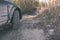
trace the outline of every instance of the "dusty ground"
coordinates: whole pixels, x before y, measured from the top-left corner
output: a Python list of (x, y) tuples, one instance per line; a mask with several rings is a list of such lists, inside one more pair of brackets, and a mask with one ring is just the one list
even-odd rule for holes
[[(35, 16), (31, 16), (29, 15), (23, 16), (23, 18), (24, 19), (20, 20), (20, 26), (18, 30), (13, 30), (9, 29), (1, 31), (0, 32), (0, 40), (60, 40), (60, 28), (59, 30), (60, 26), (60, 11), (58, 10), (60, 10), (58, 6), (56, 9), (52, 8), (51, 8), (49, 12), (48, 9), (45, 10), (42, 15), (38, 15), (37, 18), (35, 14)], [(53, 12), (53, 10), (54, 10), (54, 11)], [(58, 13), (58, 14), (57, 15), (57, 13)]]
[[(7, 29), (8, 30), (0, 31), (0, 40), (45, 40), (46, 37), (45, 37), (44, 30), (42, 29), (35, 28), (36, 27), (34, 24), (38, 23), (39, 21), (38, 20), (34, 20), (32, 18), (28, 18), (26, 17), (25, 19), (23, 19), (20, 21), (21, 24), (20, 24), (20, 28), (18, 30), (11, 30), (9, 29), (9, 30)], [(37, 25), (38, 26), (38, 25)], [(34, 26), (35, 26), (35, 27)]]

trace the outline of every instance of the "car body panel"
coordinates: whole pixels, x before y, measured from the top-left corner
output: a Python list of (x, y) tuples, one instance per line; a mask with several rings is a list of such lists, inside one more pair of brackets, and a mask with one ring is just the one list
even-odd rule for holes
[[(16, 8), (18, 8), (21, 13), (21, 9), (20, 6), (18, 6), (13, 3), (11, 3), (6, 1), (4, 2), (8, 3), (9, 11), (9, 16), (11, 20), (13, 13)], [(23, 14), (20, 13), (19, 15), (21, 16)]]
[(7, 5), (5, 4), (0, 3), (0, 25), (1, 25), (7, 22), (8, 18), (7, 7)]
[(0, 4), (0, 26), (4, 24), (5, 23), (9, 22), (10, 24), (11, 18), (12, 20), (14, 10), (17, 8), (21, 9), (16, 5), (7, 1), (1, 1)]

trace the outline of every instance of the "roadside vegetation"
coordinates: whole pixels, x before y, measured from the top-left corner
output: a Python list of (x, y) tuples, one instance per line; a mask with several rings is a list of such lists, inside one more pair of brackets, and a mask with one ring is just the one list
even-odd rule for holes
[[(51, 37), (51, 34), (49, 38), (51, 38), (48, 40), (60, 40), (59, 37), (60, 39), (60, 5), (58, 6), (52, 7), (47, 9), (42, 12), (43, 13), (39, 15), (35, 18), (39, 20), (40, 20), (40, 24), (44, 25), (41, 27), (45, 28), (49, 29), (49, 28), (54, 29), (54, 33)], [(45, 29), (45, 30), (46, 30), (47, 29)]]
[(23, 0), (25, 1), (21, 0), (18, 0), (16, 1), (16, 0), (12, 2), (14, 3), (21, 7), (22, 12), (31, 11), (29, 10), (34, 10), (35, 8), (36, 7), (37, 7), (39, 3), (37, 1), (33, 0)]

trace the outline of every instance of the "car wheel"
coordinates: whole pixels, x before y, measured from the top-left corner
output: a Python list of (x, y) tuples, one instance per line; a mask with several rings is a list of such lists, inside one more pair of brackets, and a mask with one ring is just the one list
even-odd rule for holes
[(19, 26), (20, 21), (19, 16), (19, 10), (15, 10), (13, 14), (12, 23), (13, 29), (17, 29)]

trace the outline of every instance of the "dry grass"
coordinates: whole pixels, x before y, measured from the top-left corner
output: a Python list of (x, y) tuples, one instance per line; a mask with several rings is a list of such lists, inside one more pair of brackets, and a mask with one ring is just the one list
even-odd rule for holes
[(50, 28), (54, 29), (55, 35), (53, 37), (52, 35), (50, 39), (51, 40), (51, 38), (54, 38), (52, 40), (59, 40), (60, 36), (60, 6), (57, 6), (49, 8), (42, 12), (42, 14), (37, 16), (38, 17), (34, 18), (40, 20), (40, 24), (44, 25), (41, 27), (48, 28), (46, 29)]
[[(33, 0), (24, 0), (26, 1), (20, 0), (20, 7), (22, 8), (22, 12), (28, 11), (35, 8), (37, 5), (38, 7), (38, 2), (37, 2)], [(33, 1), (34, 1), (34, 2), (33, 3)]]

